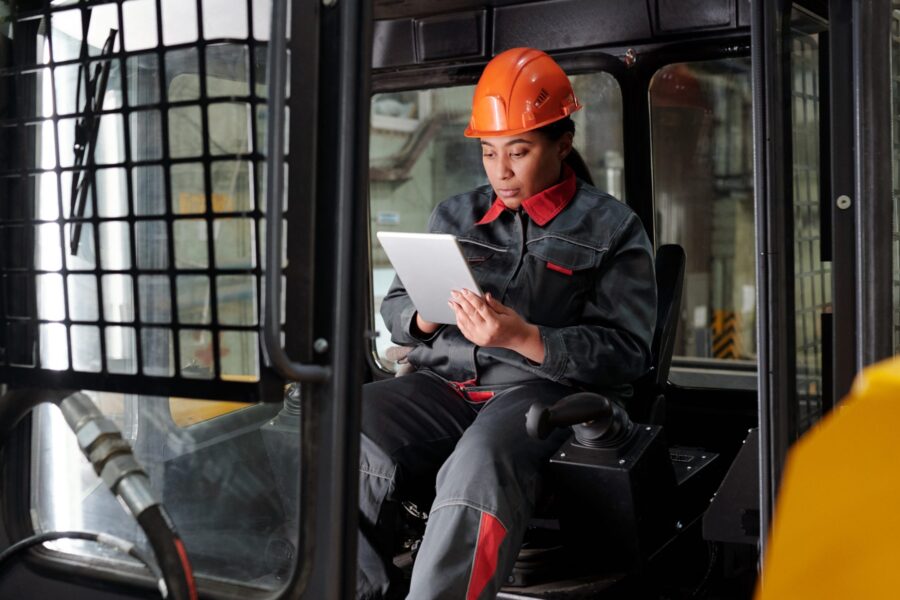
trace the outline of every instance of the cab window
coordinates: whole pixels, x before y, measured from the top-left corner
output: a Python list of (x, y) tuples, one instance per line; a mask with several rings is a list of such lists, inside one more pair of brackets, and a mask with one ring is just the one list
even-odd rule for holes
[(742, 387), (755, 387), (756, 343), (756, 317), (755, 252), (755, 228), (753, 182), (753, 157), (750, 58), (729, 59), (666, 65), (655, 74), (650, 85), (653, 185), (656, 239), (658, 244), (679, 243), (685, 250), (686, 258), (681, 317), (675, 343), (671, 381), (687, 385), (710, 385), (709, 370), (726, 368)]
[[(474, 86), (460, 86), (447, 88), (374, 94), (371, 105), (370, 173), (370, 198), (373, 311), (376, 335), (374, 351), (378, 366), (391, 372), (397, 367), (385, 354), (391, 346), (390, 335), (379, 313), (381, 302), (389, 288), (395, 273), (375, 236), (376, 231), (422, 232), (426, 230), (428, 218), (434, 207), (444, 199), (488, 183), (482, 167), (481, 150), (477, 141), (463, 137), (463, 132), (469, 120)], [(624, 200), (622, 102), (618, 82), (610, 75), (602, 72), (574, 75), (571, 79), (576, 94), (587, 107), (573, 115), (576, 126), (575, 147), (586, 161), (596, 187)]]
[[(754, 212), (751, 71), (750, 58), (731, 58), (666, 65), (655, 74), (650, 85), (655, 226), (658, 243), (678, 243), (686, 249), (686, 268), (681, 317), (670, 378), (674, 383), (691, 386), (755, 389), (757, 376), (755, 216)], [(821, 257), (819, 122), (818, 40), (815, 35), (797, 34), (792, 42), (791, 55), (793, 205), (794, 301), (798, 410), (804, 430), (821, 414), (823, 345), (822, 314), (831, 310), (831, 268)]]
[[(112, 59), (98, 137), (96, 190), (89, 194), (78, 253), (70, 254), (72, 151), (79, 93), (78, 58), (81, 46), (81, 9), (55, 11), (44, 44), (36, 107), (38, 115), (60, 114), (59, 124), (45, 120), (33, 162), (41, 174), (33, 187), (38, 234), (35, 245), (41, 366), (87, 373), (110, 373), (238, 382), (259, 381), (259, 326), (260, 218), (263, 134), (266, 126), (264, 52), (266, 24), (259, 18), (248, 33), (247, 3), (237, 3), (227, 24), (216, 19), (218, 1), (204, 0), (204, 34), (231, 42), (184, 47), (199, 38), (195, 4), (163, 1), (163, 40), (156, 40), (156, 2), (123, 3), (124, 27), (119, 25), (116, 3), (94, 7), (88, 37), (90, 55), (96, 56), (111, 27), (124, 32), (124, 60)], [(276, 589), (289, 575), (297, 560), (298, 414), (282, 412), (282, 404), (255, 404), (89, 392), (99, 407), (119, 425), (180, 532), (197, 576), (265, 589)], [(121, 508), (84, 459), (56, 407), (39, 408), (33, 428), (31, 505), (35, 530), (102, 530), (149, 547), (140, 527)], [(124, 565), (137, 565), (94, 544), (61, 540), (50, 547), (80, 558)], [(55, 176), (57, 137), (62, 177)], [(254, 17), (264, 15), (267, 9), (254, 1)], [(157, 43), (177, 44), (157, 53)], [(57, 218), (69, 220), (61, 232)]]

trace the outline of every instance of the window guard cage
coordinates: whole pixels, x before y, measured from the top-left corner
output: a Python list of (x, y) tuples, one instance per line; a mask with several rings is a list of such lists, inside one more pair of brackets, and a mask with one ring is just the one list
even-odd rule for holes
[[(0, 163), (0, 380), (17, 385), (201, 398), (281, 401), (281, 378), (264, 364), (261, 331), (265, 293), (266, 60), (269, 4), (251, 0), (231, 5), (227, 22), (210, 14), (214, 1), (175, 2), (171, 0), (83, 0), (76, 3), (18, 2), (7, 17), (11, 55), (0, 67)], [(282, 277), (288, 261), (282, 252)]]

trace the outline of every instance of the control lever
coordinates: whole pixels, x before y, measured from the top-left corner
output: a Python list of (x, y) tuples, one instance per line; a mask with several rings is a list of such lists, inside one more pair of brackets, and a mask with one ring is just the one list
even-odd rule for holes
[(617, 403), (600, 394), (588, 392), (580, 392), (563, 398), (551, 406), (541, 402), (533, 403), (526, 416), (526, 430), (533, 439), (546, 439), (556, 427), (572, 426), (577, 442), (585, 446), (600, 448), (611, 447), (619, 445), (628, 438), (633, 430), (633, 424), (624, 409)]

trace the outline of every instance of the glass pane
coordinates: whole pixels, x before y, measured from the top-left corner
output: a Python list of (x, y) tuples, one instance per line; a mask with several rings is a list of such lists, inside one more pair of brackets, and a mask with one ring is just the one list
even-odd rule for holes
[(139, 277), (140, 320), (145, 323), (169, 323), (171, 319), (171, 294), (168, 276), (161, 275), (157, 276), (147, 275)]
[[(233, 82), (233, 91), (238, 93), (227, 95), (249, 95), (249, 80), (247, 75), (249, 66), (249, 53), (246, 45), (228, 44), (209, 45), (206, 50), (208, 96), (222, 95), (220, 88), (217, 83), (226, 77)], [(237, 84), (243, 85), (243, 89), (237, 90)]]
[(175, 74), (170, 82), (166, 91), (168, 99), (172, 101), (185, 101), (198, 99), (200, 95), (199, 80), (197, 76), (199, 72), (199, 60), (196, 48), (187, 48), (169, 51), (165, 55), (166, 69)]
[(126, 60), (128, 99), (129, 105), (133, 107), (151, 104), (159, 103), (159, 85), (145, 85), (144, 82), (154, 77), (159, 70), (158, 57), (154, 52), (129, 56)]
[(177, 287), (178, 321), (183, 324), (210, 324), (210, 305), (209, 278), (205, 276), (177, 276)]
[(130, 243), (130, 231), (129, 224), (123, 221), (113, 221), (100, 223), (101, 263), (102, 270), (125, 270), (131, 268)]
[(178, 214), (192, 214), (203, 213), (206, 209), (206, 200), (204, 180), (204, 169), (202, 163), (183, 163), (174, 165), (170, 168), (171, 184), (171, 192), (173, 203), (172, 211)]
[(133, 279), (131, 275), (103, 275), (101, 281), (104, 319), (108, 322), (118, 323), (134, 321)]
[(203, 20), (203, 35), (206, 39), (225, 38), (245, 38), (249, 36), (248, 25), (247, 2), (227, 2), (228, 10), (223, 10), (223, 4), (221, 0), (202, 0)]
[(626, 200), (624, 185), (624, 152), (621, 91), (615, 78), (606, 73), (594, 73), (571, 76), (570, 78), (577, 98), (585, 104), (585, 108), (571, 115), (576, 124), (574, 146), (584, 159), (592, 176), (594, 186), (610, 194), (620, 200)]
[(181, 366), (180, 373), (184, 378), (201, 379), (212, 379), (214, 374), (213, 367), (213, 357), (212, 334), (207, 330), (182, 330), (179, 334), (179, 349), (181, 357)]
[(137, 256), (136, 265), (138, 269), (166, 269), (168, 265), (168, 240), (167, 225), (165, 221), (140, 221), (135, 224), (135, 244)]
[[(209, 122), (216, 123), (216, 127), (210, 132), (210, 153), (214, 155), (227, 155), (244, 154), (249, 152), (250, 134), (250, 114), (249, 105), (240, 103), (217, 103), (209, 105)], [(208, 91), (211, 95), (214, 90), (222, 92), (226, 90), (240, 94), (242, 90), (236, 89), (231, 85), (216, 85), (219, 80), (213, 80), (208, 86)]]
[(794, 274), (797, 394), (799, 435), (813, 425), (822, 415), (822, 384), (823, 344), (821, 322), (821, 314), (832, 311), (830, 305), (825, 303), (825, 289), (831, 289), (831, 263), (820, 261), (821, 226), (820, 215), (820, 169), (819, 134), (820, 130), (819, 57), (818, 36), (796, 32), (792, 42), (791, 60), (792, 126), (794, 245)]
[[(75, 223), (67, 223), (64, 228), (64, 250), (66, 254), (66, 266), (71, 271), (93, 271), (96, 266), (96, 246), (94, 236), (94, 224), (82, 221)], [(75, 253), (71, 252), (71, 245), (76, 239), (77, 234), (77, 244)]]
[(35, 268), (39, 270), (50, 271), (59, 271), (62, 267), (60, 228), (55, 224), (42, 224), (37, 227), (37, 244), (35, 262)]
[[(371, 246), (373, 287), (372, 306), (377, 334), (375, 344), (380, 363), (385, 369), (393, 370), (395, 366), (385, 355), (391, 344), (390, 335), (380, 315), (380, 305), (394, 277), (394, 271), (375, 236), (376, 231), (426, 231), (429, 216), (436, 205), (448, 197), (488, 183), (482, 166), (481, 151), (477, 140), (465, 138), (462, 133), (469, 121), (474, 85), (447, 88), (379, 94), (373, 95), (371, 104), (370, 181)], [(623, 200), (623, 138), (621, 93), (617, 81), (608, 73), (590, 73), (570, 77), (576, 94), (587, 106), (572, 116), (576, 126), (575, 146), (586, 162), (596, 187)]]
[(95, 321), (99, 320), (98, 299), (98, 290), (97, 277), (93, 275), (70, 275), (67, 277), (70, 318), (77, 321)]
[(256, 278), (251, 275), (217, 276), (217, 297), (219, 304), (219, 321), (225, 325), (236, 325), (251, 326), (257, 324), (256, 290)]
[(130, 52), (149, 49), (157, 46), (157, 25), (155, 0), (130, 0), (122, 5), (123, 21), (124, 26), (122, 36), (124, 43), (125, 50)]
[(71, 326), (71, 336), (73, 348), (73, 368), (78, 371), (95, 372), (100, 372), (102, 367), (100, 352), (100, 328), (96, 326), (76, 325)]
[(125, 169), (119, 168), (99, 169), (95, 176), (98, 204), (98, 215), (102, 218), (119, 218), (128, 216), (129, 212), (126, 173)]
[(217, 161), (211, 164), (211, 172), (213, 192), (212, 197), (212, 210), (216, 212), (246, 212), (254, 209), (254, 192), (251, 174), (251, 163), (247, 162), (227, 161)]
[(135, 215), (162, 215), (166, 209), (166, 198), (164, 172), (163, 166), (147, 166), (135, 167), (132, 172), (132, 192), (135, 204)]
[(233, 269), (252, 268), (256, 265), (255, 256), (255, 247), (254, 224), (253, 220), (248, 218), (238, 219), (218, 219), (214, 221), (215, 249), (215, 264), (218, 269)]
[(105, 340), (107, 364), (107, 368), (110, 373), (129, 374), (137, 374), (135, 329), (131, 327), (112, 326), (105, 328)]
[(259, 379), (258, 366), (258, 334), (254, 332), (238, 331), (225, 331), (220, 334), (220, 359), (222, 366), (222, 378), (234, 381), (255, 381)]
[(155, 376), (174, 376), (174, 353), (171, 329), (145, 328), (141, 330), (141, 343), (143, 362), (143, 370), (146, 375)]
[[(755, 254), (746, 250), (755, 246), (750, 58), (731, 58), (719, 60), (666, 65), (654, 75), (650, 87), (655, 228), (658, 245), (674, 243), (684, 247), (686, 258), (681, 317), (673, 354), (701, 366), (755, 369), (756, 359), (755, 321), (756, 317)], [(672, 380), (678, 382), (678, 373), (673, 370)]]
[[(62, 321), (65, 317), (65, 307), (64, 303), (58, 300), (64, 297), (63, 277), (59, 274), (46, 274), (37, 276), (37, 295), (39, 299), (39, 304), (38, 317), (45, 320)], [(51, 298), (57, 301), (46, 301)]]
[(163, 33), (163, 40), (166, 45), (173, 45), (195, 41), (197, 37), (197, 10), (195, 2), (186, 2), (182, 0), (162, 0), (161, 6), (164, 26)]
[(175, 238), (175, 266), (179, 269), (205, 269), (209, 263), (207, 247), (207, 221), (200, 219), (179, 219), (174, 222), (173, 234)]
[(172, 107), (168, 112), (169, 136), (169, 153), (172, 158), (182, 158), (199, 156), (203, 153), (202, 136), (203, 125), (201, 111), (198, 106)]
[[(68, 348), (67, 331), (64, 325), (57, 323), (40, 323), (39, 328), (40, 364), (43, 368), (51, 370), (64, 370), (69, 368)], [(78, 348), (73, 347), (73, 354), (78, 351)]]
[[(394, 365), (384, 356), (391, 344), (389, 333), (380, 315), (380, 304), (394, 277), (394, 271), (375, 236), (376, 230), (425, 231), (430, 213), (439, 202), (453, 194), (488, 183), (481, 164), (481, 154), (476, 142), (463, 137), (462, 132), (467, 124), (474, 86), (374, 95), (371, 103), (370, 182), (371, 230), (373, 281), (373, 308), (377, 334), (375, 341), (382, 366), (389, 369)], [(414, 145), (413, 140), (427, 129), (431, 129), (428, 144)]]
[[(131, 154), (132, 160), (139, 161), (158, 160), (162, 158), (162, 136), (161, 115), (158, 110), (134, 111), (130, 116), (130, 123), (131, 131), (135, 132), (131, 137)], [(140, 137), (134, 135), (140, 132)]]

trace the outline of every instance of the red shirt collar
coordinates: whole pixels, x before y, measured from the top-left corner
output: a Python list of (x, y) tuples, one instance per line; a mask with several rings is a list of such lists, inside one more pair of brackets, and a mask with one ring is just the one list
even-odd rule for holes
[[(521, 206), (533, 221), (540, 226), (544, 226), (565, 208), (574, 196), (576, 188), (576, 178), (574, 172), (569, 166), (564, 164), (562, 180), (558, 183), (524, 200)], [(483, 217), (475, 225), (481, 225), (491, 223), (506, 209), (506, 204), (498, 197)]]

